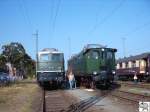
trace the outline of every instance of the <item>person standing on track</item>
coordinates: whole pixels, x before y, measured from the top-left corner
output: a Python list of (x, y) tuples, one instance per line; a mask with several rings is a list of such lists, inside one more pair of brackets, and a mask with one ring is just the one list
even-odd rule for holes
[(76, 83), (74, 75), (71, 68), (69, 70), (68, 77), (70, 89), (73, 89), (73, 84), (75, 89), (76, 87)]
[(137, 81), (138, 79), (135, 71), (134, 78), (134, 83), (137, 84)]

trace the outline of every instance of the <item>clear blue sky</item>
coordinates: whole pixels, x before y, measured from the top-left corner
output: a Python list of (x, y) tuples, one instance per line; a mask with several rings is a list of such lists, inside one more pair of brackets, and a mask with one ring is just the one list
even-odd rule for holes
[(70, 37), (71, 48), (70, 52), (72, 54), (80, 52), (84, 45), (88, 43), (96, 43), (106, 45), (109, 47), (118, 48), (117, 58), (123, 57), (123, 43), (122, 38), (126, 38), (125, 42), (126, 56), (133, 55), (141, 53), (150, 51), (150, 0), (0, 0), (0, 47), (5, 44), (12, 42), (19, 42), (23, 44), (27, 52), (31, 57), (35, 59), (35, 39), (33, 35), (38, 28), (39, 34), (39, 50), (50, 47), (57, 48), (65, 53), (65, 59), (67, 59), (69, 55), (69, 39)]

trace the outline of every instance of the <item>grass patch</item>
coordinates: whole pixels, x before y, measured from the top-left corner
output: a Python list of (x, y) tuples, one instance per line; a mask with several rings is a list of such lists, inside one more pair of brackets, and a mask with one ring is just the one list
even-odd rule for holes
[(4, 87), (0, 88), (0, 110), (3, 112), (34, 112), (35, 107), (33, 110), (35, 98), (38, 100), (40, 100), (35, 97), (41, 97), (40, 94), (39, 89), (40, 91), (40, 89), (36, 83), (17, 83), (13, 85), (12, 85), (9, 87)]
[(0, 104), (5, 104), (8, 99), (4, 97), (0, 97)]

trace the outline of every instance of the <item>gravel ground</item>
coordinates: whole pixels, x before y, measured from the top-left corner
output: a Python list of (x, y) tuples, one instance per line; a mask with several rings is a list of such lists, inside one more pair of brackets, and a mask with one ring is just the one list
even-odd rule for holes
[[(116, 97), (111, 96), (110, 91), (106, 90), (96, 90), (80, 88), (81, 89), (67, 90), (62, 90), (48, 91), (47, 96), (46, 94), (46, 99), (48, 98), (47, 102), (49, 103), (47, 106), (48, 110), (52, 112), (52, 108), (59, 107), (61, 107), (63, 111), (64, 110), (69, 110), (72, 104), (74, 104), (76, 109), (77, 110), (73, 112), (78, 112), (79, 109), (82, 112), (138, 112), (138, 104), (133, 104), (135, 103), (123, 100), (122, 100)], [(41, 108), (42, 102), (41, 103), (42, 97), (42, 92), (40, 87), (35, 83), (19, 83), (9, 87), (0, 88), (0, 112), (42, 112)], [(65, 103), (65, 106), (61, 105)], [(59, 103), (56, 102), (58, 101)]]
[[(83, 89), (76, 89), (72, 90), (64, 90), (48, 91), (46, 96), (47, 108), (48, 112), (60, 112), (60, 110), (64, 110), (64, 112), (138, 112), (138, 104), (125, 100), (120, 99), (111, 95), (110, 90), (101, 90)], [(68, 111), (66, 110), (70, 109), (70, 108), (73, 103), (74, 109), (72, 109)]]
[[(133, 104), (133, 103), (121, 100), (115, 97), (112, 97), (109, 93), (108, 91), (93, 90), (92, 92), (92, 90), (84, 89), (78, 89), (74, 90), (71, 90), (67, 92), (72, 95), (72, 96), (77, 98), (79, 103), (84, 106), (81, 105), (81, 110), (87, 112), (138, 112), (138, 104)], [(84, 105), (83, 104), (82, 102), (84, 102)]]
[(150, 89), (140, 88), (127, 86), (121, 86), (120, 90), (127, 91), (133, 93), (135, 93), (145, 95), (150, 96)]

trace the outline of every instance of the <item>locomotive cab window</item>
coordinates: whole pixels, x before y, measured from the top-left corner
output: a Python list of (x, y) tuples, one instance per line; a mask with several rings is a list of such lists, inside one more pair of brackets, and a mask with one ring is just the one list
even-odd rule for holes
[(43, 54), (40, 56), (40, 60), (43, 61), (48, 61), (49, 59), (49, 55), (47, 54)]
[(112, 59), (113, 57), (113, 53), (109, 51), (108, 53), (107, 51), (107, 59)]
[(51, 56), (50, 60), (53, 61), (62, 61), (63, 59), (63, 55), (61, 54), (51, 54), (50, 58)]
[(94, 59), (98, 59), (99, 55), (98, 51), (92, 50), (91, 50), (87, 52), (86, 55), (88, 58), (89, 59), (90, 58)]
[(104, 49), (102, 49), (101, 54), (102, 59), (105, 59), (106, 54), (105, 56), (106, 52), (104, 52)]
[(93, 59), (98, 59), (99, 55), (97, 51), (92, 51), (91, 56)]

